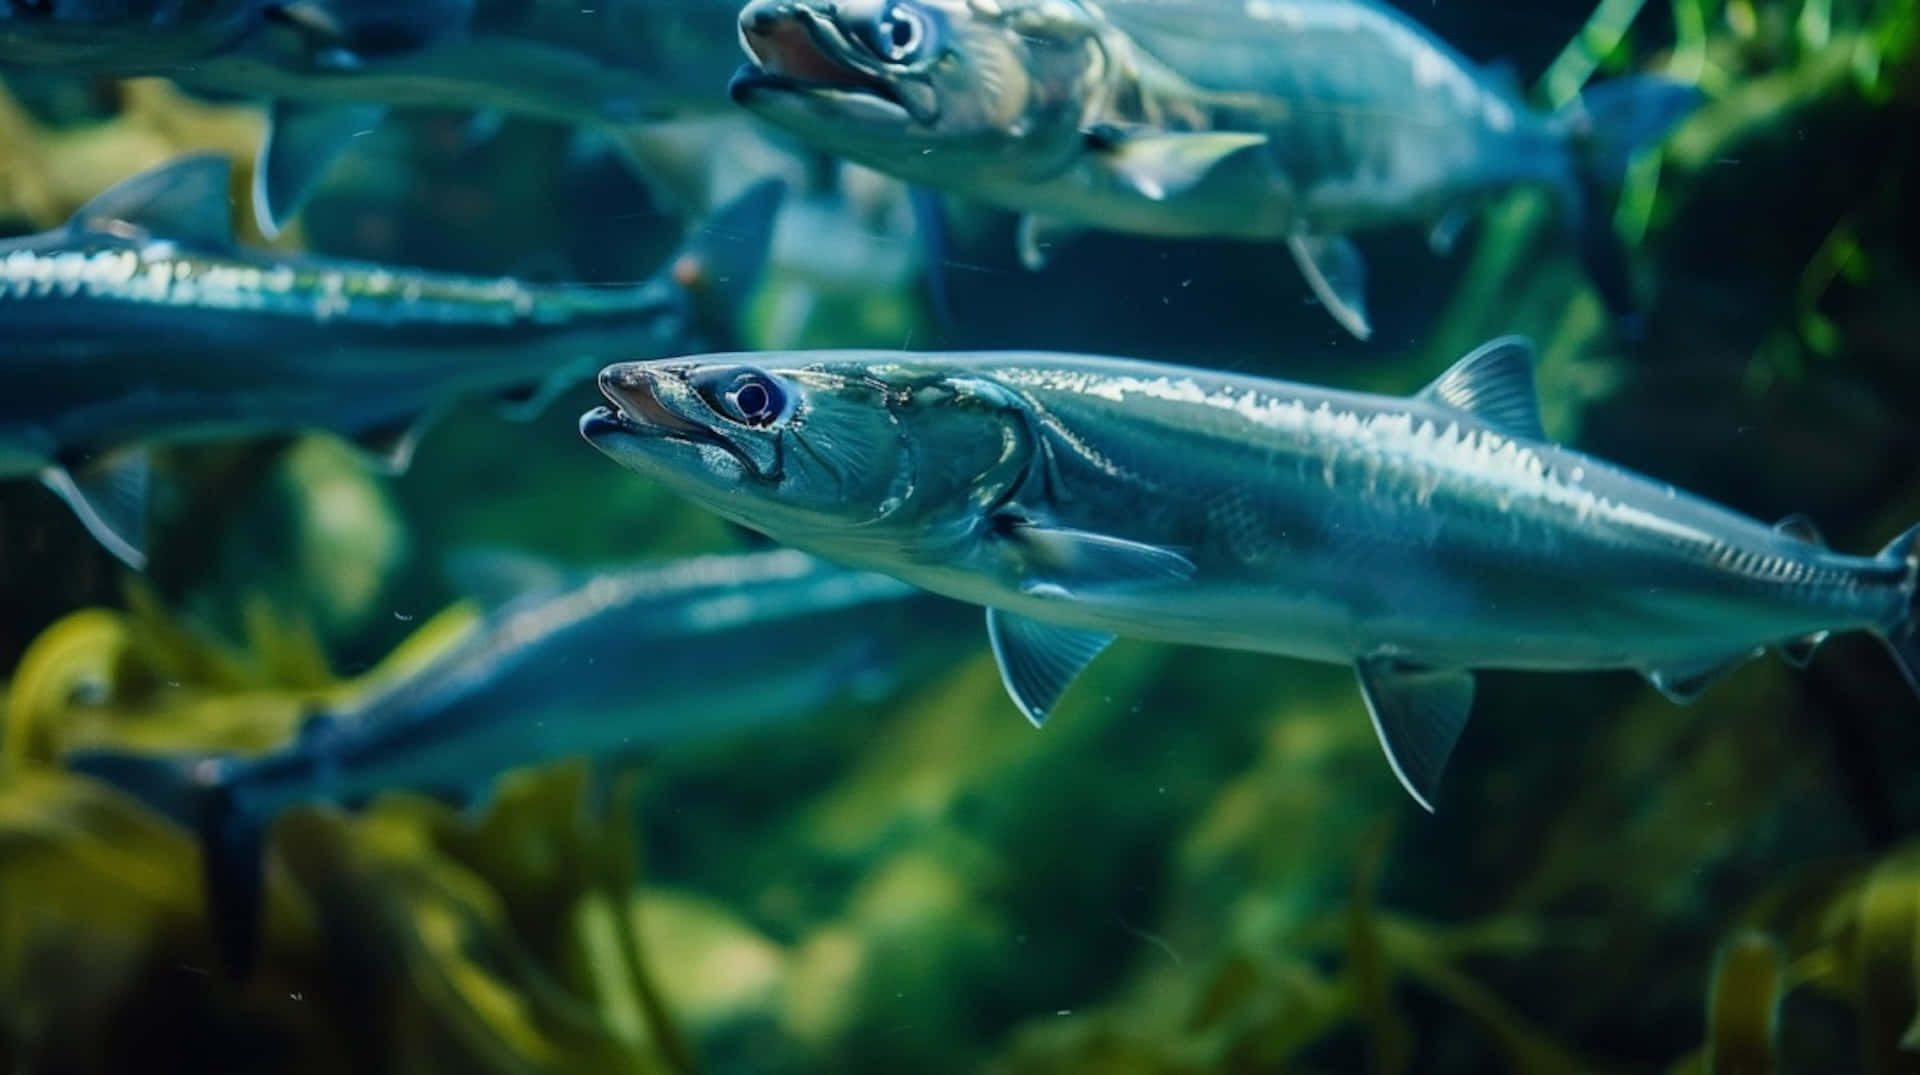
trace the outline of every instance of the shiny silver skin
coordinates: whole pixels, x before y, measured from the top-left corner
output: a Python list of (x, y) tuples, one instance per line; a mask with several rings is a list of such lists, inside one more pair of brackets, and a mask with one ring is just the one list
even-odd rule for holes
[(1556, 199), (1607, 302), (1620, 314), (1631, 312), (1634, 295), (1599, 200), (1623, 177), (1628, 159), (1698, 105), (1696, 91), (1657, 79), (1630, 77), (1603, 84), (1571, 108), (1550, 114), (1529, 107), (1513, 77), (1478, 68), (1405, 15), (1375, 0), (750, 0), (739, 19), (749, 63), (735, 75), (730, 92), (745, 108), (817, 146), (900, 178), (1020, 212), (1021, 260), (1037, 269), (1057, 242), (1088, 228), (1152, 236), (1287, 241), (1316, 295), (1355, 336), (1368, 337), (1363, 258), (1344, 238), (1349, 232), (1416, 224), (1444, 251), (1479, 205), (1512, 187), (1542, 187)]
[[(702, 557), (587, 573), (559, 571), (498, 603), (479, 624), (419, 670), (335, 711), (313, 715), (295, 741), (259, 757), (171, 756), (96, 749), (69, 753), (64, 764), (114, 785), (196, 831), (203, 843), (210, 920), (229, 972), (246, 972), (256, 943), (266, 839), (275, 818), (293, 807), (324, 803), (358, 805), (385, 791), (407, 790), (479, 803), (503, 773), (568, 758), (620, 761), (682, 742), (797, 717), (839, 699), (874, 699), (907, 683), (963, 647), (953, 605), (882, 574), (849, 571), (787, 549)], [(485, 588), (496, 591), (527, 571), (511, 565)]]
[[(90, 516), (67, 473), (160, 443), (303, 431), (328, 431), (369, 443), (395, 468), (404, 466), (415, 434), (437, 407), (458, 397), (505, 396), (530, 412), (613, 356), (639, 349), (669, 352), (729, 331), (723, 299), (748, 288), (764, 257), (781, 191), (777, 185), (751, 190), (650, 279), (620, 286), (556, 285), (428, 272), (378, 264), (244, 249), (232, 244), (227, 163), (222, 157), (192, 154), (127, 180), (83, 207), (68, 226), (0, 244), (0, 477), (40, 476)], [(89, 520), (97, 536), (136, 567), (142, 555)]]
[(162, 75), (202, 90), (287, 100), (422, 107), (491, 108), (569, 123), (616, 125), (724, 112), (724, 75), (735, 44), (732, 4), (714, 0), (603, 0), (588, 4), (550, 0), (505, 4), (457, 0), (48, 0), (0, 7), (0, 66), (42, 66), (107, 77)]
[(1914, 531), (1873, 557), (1831, 553), (1794, 525), (1773, 527), (1543, 438), (1531, 386), (1530, 348), (1514, 339), (1490, 342), (1413, 398), (1377, 396), (1125, 359), (1042, 353), (813, 352), (712, 355), (613, 365), (599, 379), (610, 404), (582, 417), (583, 434), (610, 457), (734, 521), (832, 560), (892, 574), (938, 593), (1069, 630), (1064, 646), (1039, 628), (1046, 683), (1022, 685), (1020, 645), (1002, 618), (996, 638), (1011, 690), (1037, 722), (1051, 696), (1112, 634), (1357, 665), (1397, 771), (1406, 760), (1381, 698), (1392, 686), (1421, 701), (1416, 675), (1451, 675), (1443, 706), (1406, 706), (1400, 715), (1444, 747), (1403, 781), (1424, 803), (1472, 699), (1468, 669), (1633, 669), (1682, 699), (1718, 672), (1771, 645), (1807, 650), (1829, 631), (1868, 630), (1888, 639), (1906, 662), (1915, 587)]
[(231, 787), (234, 806), (260, 819), (309, 800), (356, 803), (385, 789), (408, 788), (475, 799), (503, 772), (572, 756), (612, 760), (702, 737), (809, 713), (835, 698), (874, 697), (899, 686), (907, 658), (963, 649), (957, 631), (938, 631), (940, 600), (886, 575), (843, 569), (789, 548), (742, 554), (720, 554), (568, 576), (556, 586), (536, 589), (502, 603), (455, 645), (418, 672), (320, 720), (287, 748), (261, 758), (228, 762), (219, 778)]

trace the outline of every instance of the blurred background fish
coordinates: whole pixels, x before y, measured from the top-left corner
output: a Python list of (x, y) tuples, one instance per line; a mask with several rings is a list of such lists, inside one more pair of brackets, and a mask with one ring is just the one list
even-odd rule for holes
[(875, 701), (959, 645), (959, 619), (942, 601), (888, 577), (834, 568), (790, 549), (728, 557), (714, 556), (577, 577), (509, 553), (467, 553), (458, 573), (495, 607), (457, 642), (417, 671), (306, 716), (295, 741), (259, 757), (158, 755), (83, 749), (63, 759), (71, 769), (108, 780), (196, 832), (202, 843), (211, 923), (230, 969), (243, 973), (251, 963), (264, 868), (261, 859), (273, 819), (291, 807), (314, 803), (362, 804), (383, 791), (413, 790), (450, 799), (478, 813), (500, 773), (572, 757), (611, 767), (659, 745), (792, 717), (847, 695)]
[(0, 245), (0, 333), (7, 337), (0, 475), (34, 475), (69, 503), (96, 538), (131, 567), (143, 567), (148, 444), (322, 428), (354, 438), (388, 469), (405, 469), (422, 423), (458, 397), (500, 396), (529, 418), (608, 356), (641, 348), (672, 354), (731, 322), (763, 265), (782, 188), (774, 179), (750, 191), (701, 231), (653, 279), (622, 287), (552, 286), (415, 271), (376, 264), (247, 252), (234, 245), (228, 209), (228, 167), (225, 158), (195, 155), (129, 179), (86, 204), (65, 228)]

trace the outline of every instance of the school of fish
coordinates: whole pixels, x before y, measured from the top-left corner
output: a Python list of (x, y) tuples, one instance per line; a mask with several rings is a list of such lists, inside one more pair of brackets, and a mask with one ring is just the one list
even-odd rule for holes
[(1482, 669), (1632, 670), (1676, 702), (1769, 649), (1801, 664), (1832, 633), (1871, 632), (1920, 691), (1920, 526), (1869, 555), (1832, 552), (1803, 516), (1767, 524), (1552, 441), (1543, 430), (1528, 340), (1491, 339), (1409, 397), (1365, 394), (1166, 362), (1043, 351), (728, 350), (771, 249), (818, 259), (891, 212), (938, 290), (944, 197), (1008, 212), (1026, 272), (1085, 231), (1272, 244), (1342, 329), (1373, 334), (1359, 233), (1415, 227), (1442, 253), (1505, 191), (1541, 189), (1625, 345), (1639, 332), (1631, 255), (1613, 228), (1614, 200), (1636, 155), (1657, 146), (1705, 101), (1699, 88), (1643, 72), (1601, 81), (1560, 109), (1537, 108), (1509, 73), (1475, 64), (1405, 13), (1374, 0), (797, 0), (479, 4), (471, 0), (58, 0), (0, 7), (0, 69), (171, 78), (191, 89), (263, 100), (271, 116), (243, 204), (269, 238), (300, 213), (335, 160), (392, 109), (447, 108), (536, 117), (613, 146), (687, 232), (653, 278), (619, 287), (482, 278), (239, 246), (224, 157), (187, 155), (101, 192), (62, 228), (0, 243), (0, 479), (40, 481), (128, 568), (144, 569), (149, 448), (318, 430), (350, 438), (390, 471), (404, 466), (431, 419), (452, 404), (496, 399), (526, 421), (595, 370), (606, 403), (579, 418), (579, 433), (615, 464), (786, 548), (573, 575), (495, 556), (486, 623), (441, 659), (342, 712), (315, 713), (296, 742), (256, 759), (87, 752), (70, 760), (200, 831), (229, 961), (243, 968), (259, 912), (260, 852), (272, 819), (289, 806), (415, 787), (475, 799), (505, 770), (561, 756), (614, 758), (666, 739), (768, 721), (899, 677), (965, 648), (952, 609), (977, 605), (1013, 709), (1040, 725), (1084, 668), (1119, 636), (1351, 665), (1392, 773), (1421, 807), (1434, 809)]

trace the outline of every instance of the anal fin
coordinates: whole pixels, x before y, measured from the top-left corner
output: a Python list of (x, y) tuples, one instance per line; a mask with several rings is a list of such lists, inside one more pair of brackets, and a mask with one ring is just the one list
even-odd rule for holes
[(1339, 236), (1319, 236), (1300, 233), (1288, 238), (1288, 246), (1313, 293), (1333, 317), (1356, 338), (1366, 341), (1372, 332), (1366, 308), (1366, 271), (1363, 257), (1350, 240)]
[(1005, 687), (1028, 720), (1039, 728), (1071, 681), (1115, 639), (1114, 633), (1060, 626), (991, 607), (986, 612), (989, 638)]
[(1474, 679), (1471, 670), (1428, 668), (1385, 658), (1368, 658), (1356, 662), (1356, 673), (1377, 734), (1397, 779), (1422, 807), (1430, 813), (1441, 777), (1469, 717), (1474, 695)]

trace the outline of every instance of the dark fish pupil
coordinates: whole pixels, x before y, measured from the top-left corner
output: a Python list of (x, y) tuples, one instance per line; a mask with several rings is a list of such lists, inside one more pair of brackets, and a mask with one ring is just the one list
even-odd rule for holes
[(777, 407), (771, 390), (765, 382), (754, 380), (742, 384), (734, 393), (733, 402), (744, 419), (751, 422), (761, 422), (772, 418)]
[(757, 416), (764, 413), (768, 399), (765, 389), (759, 385), (750, 383), (741, 389), (738, 396), (738, 401), (744, 412), (750, 415)]
[(915, 35), (914, 27), (908, 22), (897, 18), (891, 25), (891, 38), (896, 49), (904, 49), (911, 44)]

